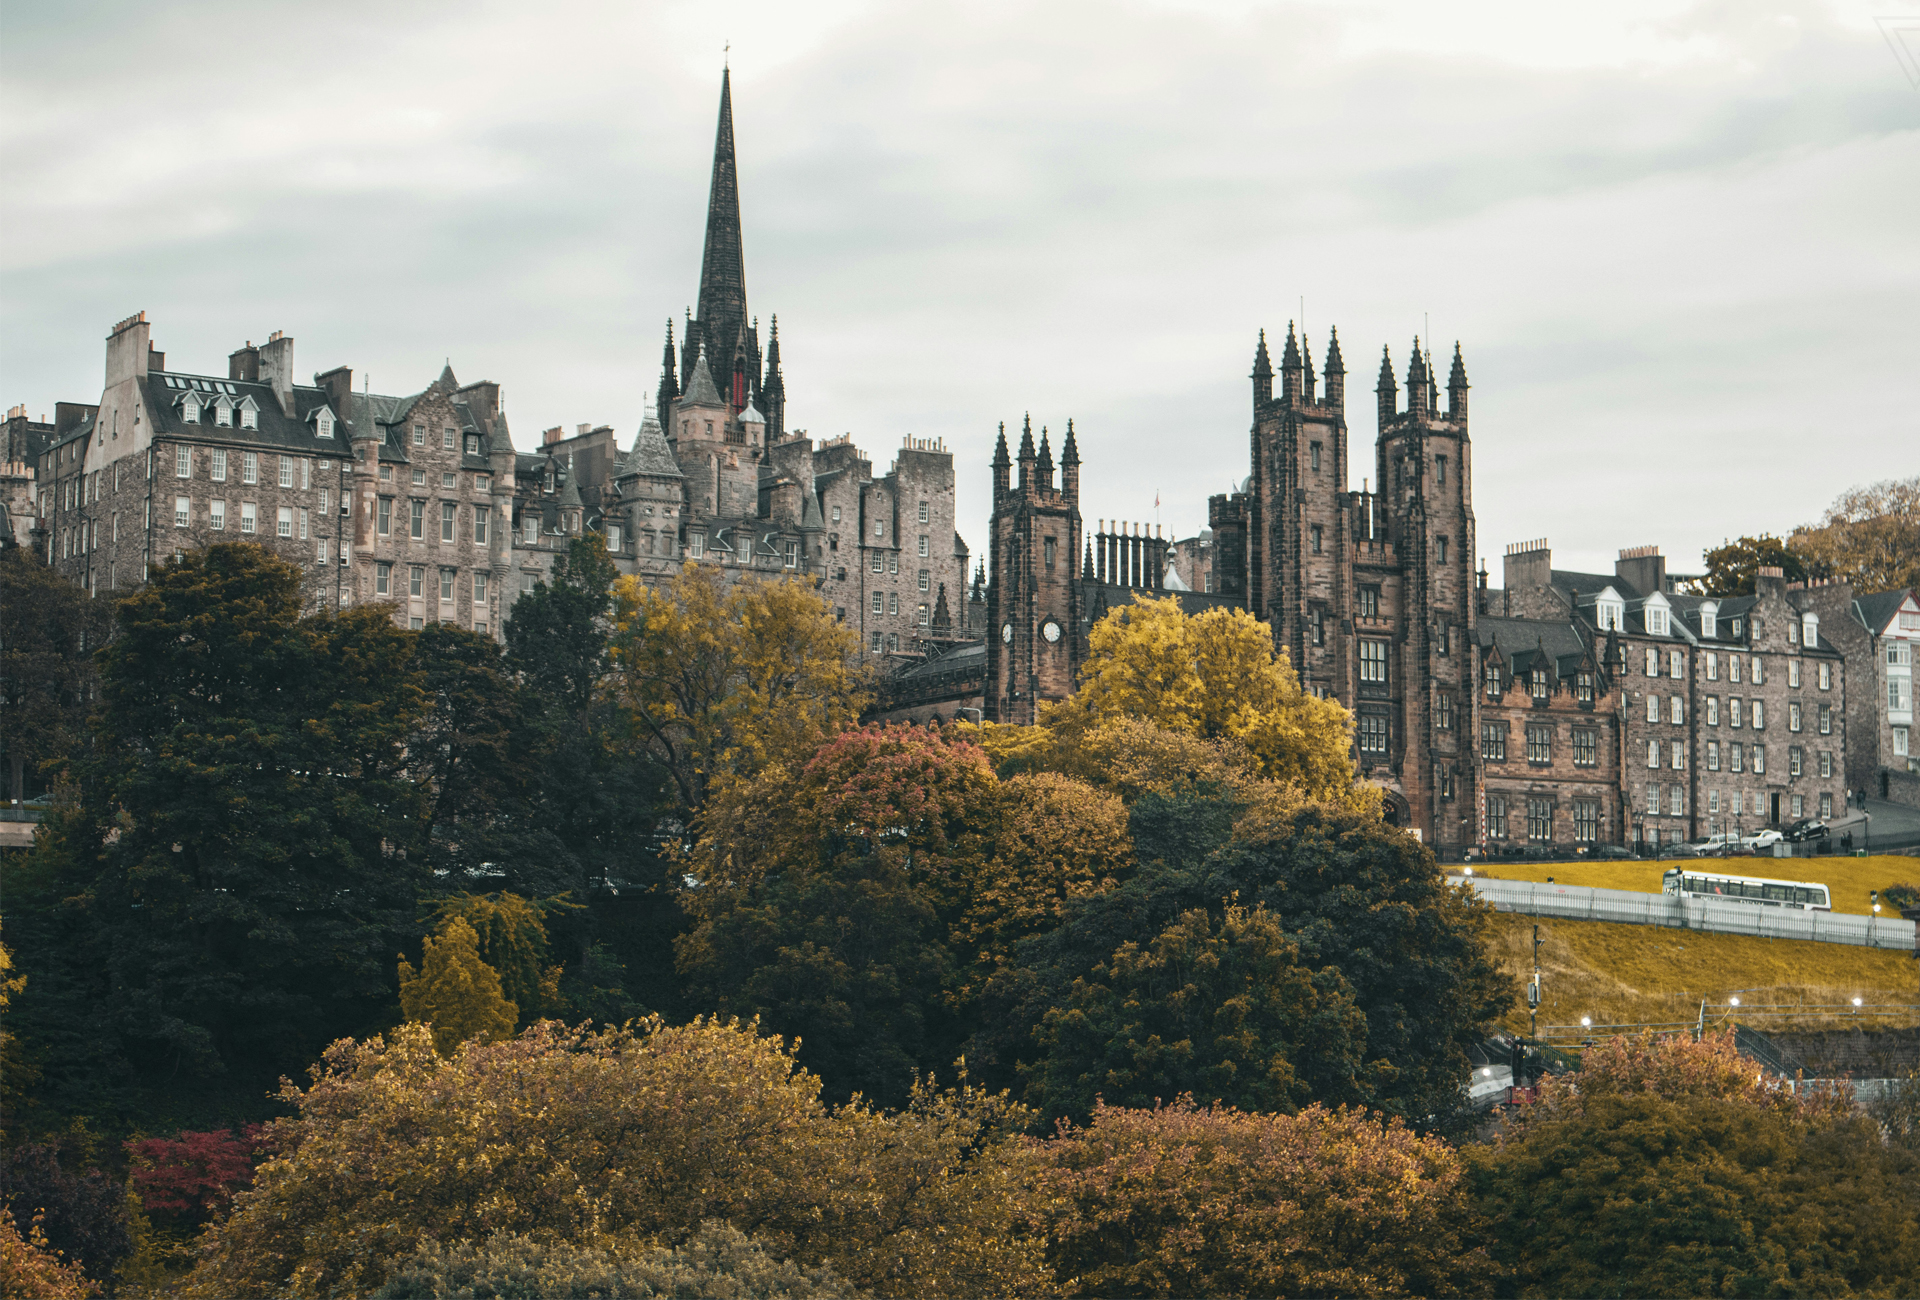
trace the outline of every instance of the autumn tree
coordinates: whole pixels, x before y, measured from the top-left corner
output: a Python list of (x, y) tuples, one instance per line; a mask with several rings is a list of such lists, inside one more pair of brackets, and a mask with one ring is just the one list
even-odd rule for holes
[(549, 964), (550, 951), (545, 916), (580, 910), (563, 896), (533, 901), (510, 892), (483, 894), (458, 893), (438, 901), (432, 909), (437, 928), (457, 917), (471, 927), (477, 939), (480, 958), (498, 974), (501, 995), (517, 1008), (522, 1026), (546, 1014), (561, 1014), (560, 967)]
[(17, 803), (29, 794), (28, 773), (40, 784), (40, 765), (74, 755), (84, 737), (89, 695), (95, 681), (93, 654), (106, 641), (110, 626), (110, 605), (91, 599), (83, 589), (48, 566), (32, 549), (14, 546), (0, 549), (0, 762), (4, 762), (9, 800)]
[(643, 1242), (681, 1248), (711, 1219), (747, 1226), (768, 1257), (833, 1271), (861, 1290), (893, 1296), (1035, 1295), (1049, 1290), (1040, 1241), (1018, 1229), (1034, 1214), (1031, 1152), (1017, 1134), (1028, 1117), (1001, 1097), (922, 1084), (899, 1113), (821, 1103), (818, 1080), (798, 1067), (788, 1047), (741, 1024), (702, 1021), (671, 1028), (654, 1018), (628, 1029), (591, 1033), (543, 1022), (511, 1042), (470, 1041), (443, 1059), (423, 1026), (330, 1048), (308, 1090), (286, 1085), (282, 1095), (293, 1116), (271, 1126), (269, 1157), (226, 1220), (209, 1228), (190, 1296), (366, 1294), (387, 1283), (420, 1250), (518, 1235), (569, 1248)]
[(10, 1210), (0, 1206), (0, 1290), (19, 1300), (82, 1300), (100, 1293), (100, 1288), (75, 1264), (63, 1259), (47, 1240), (38, 1222), (30, 1221), (28, 1234), (22, 1235)]
[(436, 1049), (446, 1056), (473, 1037), (497, 1041), (512, 1035), (519, 1009), (502, 996), (500, 975), (480, 958), (478, 936), (462, 916), (452, 915), (442, 922), (436, 935), (425, 938), (422, 968), (418, 972), (404, 959), (399, 964), (400, 1003), (407, 1020), (431, 1026)]
[(1303, 968), (1299, 949), (1265, 908), (1228, 907), (1217, 920), (1201, 909), (1188, 910), (1145, 946), (1128, 940), (1084, 977), (1076, 979), (1064, 1003), (1048, 1010), (1037, 1035), (1042, 1055), (1030, 1071), (1026, 1099), (1048, 1118), (1089, 1115), (1102, 1097), (1115, 1106), (1146, 1107), (1184, 1094), (1249, 1110), (1291, 1112), (1313, 1101), (1331, 1104), (1356, 1101), (1374, 1090), (1361, 1080), (1367, 1023), (1339, 970)]
[(1744, 536), (1704, 552), (1706, 572), (1690, 585), (1696, 594), (1721, 598), (1753, 596), (1760, 567), (1779, 567), (1788, 581), (1800, 581), (1809, 576), (1804, 557), (1793, 550), (1787, 541), (1763, 533), (1752, 537)]
[(774, 761), (798, 761), (828, 735), (857, 717), (867, 698), (863, 676), (852, 666), (858, 647), (851, 630), (834, 619), (830, 605), (808, 584), (797, 580), (738, 578), (712, 565), (689, 563), (667, 585), (655, 590), (630, 577), (619, 582), (611, 652), (616, 672), (617, 697), (629, 727), (667, 767), (685, 816), (703, 807), (710, 786), (721, 780), (750, 778)]
[(1489, 1222), (1484, 1241), (1511, 1276), (1504, 1293), (1519, 1295), (1912, 1294), (1920, 1284), (1920, 1173), (1910, 1153), (1889, 1147), (1872, 1121), (1857, 1114), (1845, 1094), (1793, 1088), (1738, 1056), (1730, 1033), (1695, 1043), (1689, 1037), (1616, 1041), (1589, 1050), (1578, 1076), (1543, 1080), (1543, 1106), (1528, 1108), (1501, 1142), (1467, 1151), (1472, 1190)]
[(1110, 614), (1093, 627), (1076, 695), (1052, 707), (1042, 720), (1071, 734), (1117, 717), (1139, 718), (1169, 730), (1208, 739), (1234, 739), (1255, 756), (1265, 776), (1297, 788), (1305, 798), (1339, 804), (1368, 798), (1355, 792), (1351, 753), (1351, 715), (1335, 701), (1314, 698), (1302, 690), (1284, 652), (1275, 655), (1271, 629), (1244, 610), (1213, 609), (1192, 617), (1184, 613), (1177, 597), (1142, 600)]
[(1818, 525), (1796, 527), (1787, 544), (1817, 575), (1851, 582), (1858, 592), (1867, 593), (1920, 586), (1920, 475), (1904, 479), (1887, 480), (1848, 490), (1835, 500)]
[(1250, 1113), (1227, 1107), (1198, 1107), (1184, 1097), (1150, 1110), (1097, 1106), (1086, 1127), (1066, 1125), (1043, 1147), (1054, 1210), (1049, 1255), (1067, 1295), (1165, 1297), (1256, 1295), (1436, 1296), (1490, 1294), (1493, 1269), (1485, 1251), (1465, 1244), (1475, 1225), (1458, 1158), (1445, 1144), (1356, 1109), (1310, 1108), (1296, 1115)]

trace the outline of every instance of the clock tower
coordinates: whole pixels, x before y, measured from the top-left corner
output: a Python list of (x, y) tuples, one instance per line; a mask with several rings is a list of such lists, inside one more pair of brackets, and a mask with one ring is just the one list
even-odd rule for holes
[(1080, 460), (1073, 426), (1069, 419), (1061, 456), (1059, 485), (1054, 482), (1055, 467), (1045, 427), (1036, 453), (1029, 416), (1023, 423), (1017, 485), (1011, 481), (1012, 464), (1002, 424), (993, 461), (994, 495), (987, 594), (988, 638), (984, 716), (991, 721), (1021, 724), (1035, 723), (1040, 702), (1066, 699), (1075, 687), (1081, 652), (1079, 594), (1076, 565), (1084, 540), (1078, 501)]

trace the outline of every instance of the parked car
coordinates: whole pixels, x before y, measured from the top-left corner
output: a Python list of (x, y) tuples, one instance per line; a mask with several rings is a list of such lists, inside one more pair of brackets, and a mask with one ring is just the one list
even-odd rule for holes
[(1739, 842), (1741, 848), (1748, 851), (1753, 851), (1770, 847), (1783, 841), (1785, 837), (1778, 829), (1769, 827), (1750, 834), (1741, 836)]
[(1633, 859), (1635, 855), (1632, 849), (1623, 845), (1600, 843), (1589, 845), (1581, 845), (1575, 852), (1577, 857), (1587, 859)]
[(1830, 836), (1830, 828), (1818, 818), (1804, 818), (1793, 823), (1784, 832), (1785, 841), (1794, 843), (1823, 840)]
[(1732, 833), (1717, 833), (1700, 840), (1681, 845), (1680, 850), (1693, 856), (1707, 857), (1723, 856), (1740, 848), (1740, 837)]

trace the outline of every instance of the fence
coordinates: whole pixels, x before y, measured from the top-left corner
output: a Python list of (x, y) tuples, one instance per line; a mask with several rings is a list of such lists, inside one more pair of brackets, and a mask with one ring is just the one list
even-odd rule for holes
[(1651, 893), (1474, 877), (1467, 881), (1478, 895), (1499, 910), (1545, 917), (1647, 925), (1770, 938), (1795, 939), (1910, 951), (1916, 948), (1916, 923), (1904, 919), (1809, 911)]

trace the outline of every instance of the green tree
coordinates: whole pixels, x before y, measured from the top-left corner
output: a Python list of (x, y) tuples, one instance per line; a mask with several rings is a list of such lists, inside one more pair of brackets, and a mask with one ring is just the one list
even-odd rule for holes
[(199, 1266), (184, 1293), (197, 1296), (366, 1294), (389, 1282), (425, 1244), (484, 1243), (508, 1234), (537, 1238), (545, 1247), (618, 1247), (642, 1242), (682, 1248), (710, 1219), (748, 1226), (765, 1254), (811, 1270), (827, 1267), (863, 1292), (936, 1297), (1037, 1295), (1050, 1290), (1039, 1239), (1019, 1228), (1035, 1216), (1033, 1152), (1019, 1134), (1029, 1117), (1002, 1097), (922, 1083), (901, 1112), (883, 1113), (863, 1104), (829, 1109), (786, 1045), (745, 1025), (703, 1021), (673, 1028), (651, 1018), (629, 1029), (591, 1033), (546, 1022), (507, 1042), (473, 1040), (443, 1059), (423, 1026), (407, 1025), (387, 1038), (330, 1047), (308, 1090), (285, 1085), (282, 1096), (293, 1116), (272, 1125), (269, 1157), (227, 1218), (208, 1229)]
[(1462, 1184), (1460, 1159), (1444, 1143), (1355, 1109), (1310, 1108), (1297, 1115), (1253, 1114), (1226, 1107), (1199, 1108), (1185, 1097), (1153, 1110), (1097, 1106), (1087, 1127), (1066, 1126), (1046, 1147), (1050, 1256), (1065, 1293), (1075, 1296), (1436, 1296), (1489, 1294), (1494, 1269), (1485, 1251), (1465, 1242), (1477, 1226)]
[(1888, 480), (1850, 489), (1837, 498), (1818, 525), (1796, 528), (1787, 543), (1818, 576), (1847, 580), (1862, 594), (1920, 586), (1920, 475), (1900, 480)]
[(501, 994), (516, 1007), (523, 1026), (543, 1016), (563, 1014), (559, 989), (561, 967), (548, 965), (549, 947), (545, 914), (579, 910), (563, 897), (534, 901), (508, 892), (480, 895), (461, 893), (439, 901), (433, 913), (438, 928), (457, 918), (467, 924), (476, 935), (481, 959), (498, 974)]
[(34, 792), (28, 781), (29, 772), (38, 786), (41, 765), (73, 756), (83, 739), (88, 698), (95, 681), (93, 654), (110, 632), (109, 606), (89, 598), (83, 589), (57, 573), (28, 548), (10, 547), (0, 550), (0, 761), (5, 765), (8, 799), (16, 803)]
[(383, 959), (412, 928), (423, 802), (406, 772), (406, 744), (425, 702), (410, 661), (413, 639), (376, 606), (302, 618), (299, 570), (252, 544), (220, 544), (165, 566), (119, 607), (119, 635), (101, 654), (101, 702), (83, 807), (60, 827), (87, 940), (83, 959), (98, 971), (97, 1002), (116, 1040), (146, 1058), (209, 1072), (239, 1062), (274, 1073), (303, 1064), (319, 1045), (392, 1004), (391, 968)]
[(463, 918), (455, 914), (442, 922), (437, 935), (425, 938), (422, 967), (418, 972), (403, 958), (398, 967), (401, 1006), (407, 1020), (431, 1026), (436, 1050), (448, 1056), (463, 1043), (475, 1037), (496, 1041), (512, 1035), (519, 1012), (517, 1006), (502, 995), (500, 975), (481, 958), (477, 934)]
[(1691, 584), (1696, 594), (1724, 598), (1753, 596), (1759, 568), (1766, 566), (1779, 567), (1788, 581), (1803, 581), (1809, 574), (1804, 558), (1793, 550), (1786, 541), (1765, 533), (1726, 542), (1703, 553), (1707, 572)]
[(1371, 1091), (1361, 1080), (1366, 1021), (1337, 969), (1303, 969), (1298, 948), (1266, 910), (1229, 907), (1216, 922), (1202, 908), (1185, 912), (1147, 946), (1125, 941), (1112, 957), (1075, 982), (1064, 1005), (1049, 1008), (1037, 1034), (1043, 1056), (1030, 1072), (1026, 1099), (1047, 1118), (1090, 1115), (1100, 1097), (1117, 1106), (1148, 1107), (1187, 1094), (1249, 1110), (1291, 1112), (1314, 1100), (1330, 1104), (1355, 1101)]

